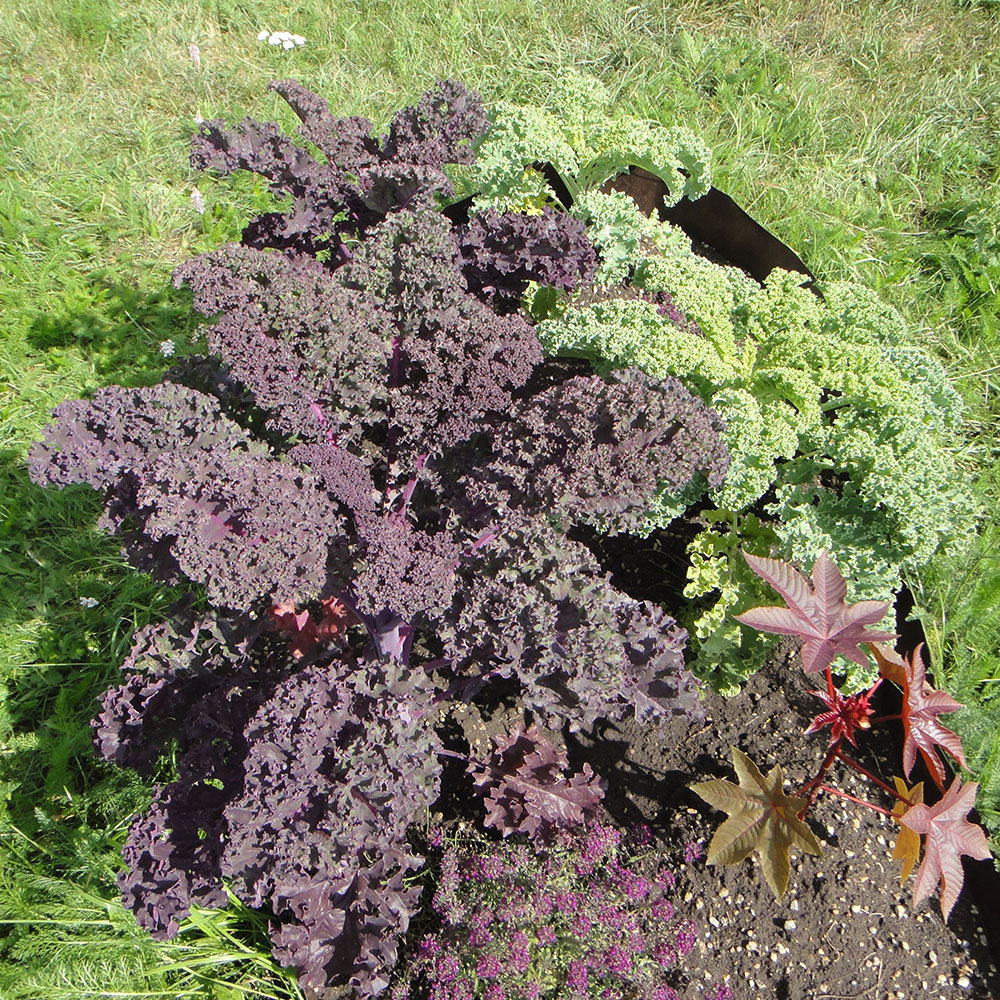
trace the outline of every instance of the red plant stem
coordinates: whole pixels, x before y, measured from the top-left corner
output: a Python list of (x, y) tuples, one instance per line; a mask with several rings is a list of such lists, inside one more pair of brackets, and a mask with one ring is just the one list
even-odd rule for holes
[(838, 750), (837, 755), (840, 760), (860, 773), (876, 784), (894, 798), (911, 806), (915, 804), (910, 800), (901, 795), (894, 789), (873, 774), (851, 758), (842, 753)]
[(828, 664), (826, 670), (826, 675), (828, 691), (828, 695), (832, 698), (835, 694), (835, 689), (832, 677), (831, 665)]
[(869, 721), (872, 725), (890, 721), (900, 720), (903, 716), (900, 714), (893, 714), (891, 715), (878, 716), (870, 718)]
[(813, 802), (820, 783), (836, 757), (839, 750), (839, 739), (829, 749), (820, 766), (819, 770), (815, 776), (804, 783), (793, 795), (798, 796), (808, 791), (806, 803), (798, 815), (801, 820)]
[(893, 815), (890, 811), (867, 801), (854, 796), (828, 785), (820, 785), (819, 788), (829, 793), (842, 797), (851, 801), (868, 807), (885, 815), (892, 817)]

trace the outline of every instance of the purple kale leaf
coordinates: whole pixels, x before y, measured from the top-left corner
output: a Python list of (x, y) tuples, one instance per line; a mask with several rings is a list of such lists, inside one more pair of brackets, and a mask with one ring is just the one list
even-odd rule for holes
[(494, 478), (511, 503), (523, 509), (554, 510), (576, 522), (598, 522), (607, 530), (635, 530), (641, 526), (647, 504), (659, 485), (678, 492), (698, 476), (715, 486), (725, 478), (729, 456), (720, 438), (721, 423), (717, 415), (698, 400), (675, 379), (657, 381), (633, 368), (620, 373), (614, 382), (592, 377), (575, 377), (520, 403), (495, 437)]
[[(213, 908), (225, 907), (229, 901), (218, 874), (217, 853), (217, 832), (202, 839), (196, 826), (183, 822), (191, 805), (186, 802), (179, 811), (176, 800), (168, 791), (157, 785), (153, 790), (153, 804), (149, 811), (134, 818), (130, 826), (123, 852), (126, 868), (117, 878), (123, 905), (134, 912), (138, 924), (160, 940), (176, 937), (180, 921), (190, 914), (191, 905)], [(183, 818), (179, 825), (175, 820), (178, 815)]]
[(461, 275), (457, 243), (447, 220), (437, 212), (398, 212), (373, 229), (350, 263), (336, 273), (338, 278), (382, 305), (392, 329), (388, 376), (391, 425), (387, 427), (386, 446), (391, 462), (408, 454), (411, 469), (419, 455), (439, 454), (444, 446), (464, 441), (489, 424), (488, 415), (504, 412), (511, 404), (513, 390), (523, 386), (543, 354), (533, 328), (520, 316), (499, 316), (467, 292)]
[(168, 621), (137, 629), (132, 647), (121, 667), (123, 682), (108, 689), (102, 699), (100, 713), (93, 721), (95, 745), (101, 757), (148, 774), (192, 706), (218, 683), (218, 671), (224, 672), (232, 659), (246, 653), (259, 635), (263, 622), (250, 620), (246, 615), (234, 619), (196, 618), (182, 605), (177, 605)]
[(473, 162), (472, 144), (485, 135), (489, 122), (479, 96), (468, 92), (462, 83), (452, 80), (437, 83), (434, 88), (423, 95), (416, 105), (402, 109), (391, 121), (388, 134), (383, 138), (382, 159), (440, 168), (449, 163), (468, 164)]
[(299, 985), (311, 996), (322, 996), (326, 987), (339, 977), (345, 978), (357, 997), (373, 997), (383, 992), (389, 983), (388, 974), (398, 960), (400, 943), (417, 911), (421, 888), (406, 884), (405, 876), (419, 867), (423, 859), (402, 847), (385, 850), (374, 861), (362, 860), (353, 879), (342, 891), (330, 892), (327, 886), (303, 884), (303, 888), (286, 902), (271, 927), (274, 955), (282, 965), (296, 969)]
[(567, 776), (568, 760), (565, 753), (559, 750), (533, 726), (513, 732), (503, 739), (494, 738), (495, 748), (487, 761), (472, 760), (468, 767), (477, 789), (484, 797), (487, 812), (486, 825), (498, 829), (505, 837), (515, 833), (526, 833), (541, 850), (595, 816), (606, 787), (606, 781), (596, 776), (587, 763), (581, 773)]
[(300, 120), (299, 134), (319, 148), (329, 163), (336, 165), (348, 174), (358, 175), (362, 170), (378, 162), (380, 158), (379, 144), (372, 135), (374, 125), (367, 119), (359, 116), (335, 117), (330, 111), (328, 103), (293, 79), (270, 82), (268, 89), (277, 92), (289, 105)]
[(540, 216), (515, 213), (500, 214), (494, 209), (473, 217), (459, 232), (464, 275), (471, 291), (504, 313), (516, 310), (530, 280), (569, 292), (592, 279), (596, 266), (596, 251), (587, 236), (584, 224), (572, 216), (546, 207)]
[(419, 707), (429, 705), (434, 691), (425, 672), (394, 664), (357, 666), (345, 660), (301, 669), (279, 684), (245, 729), (246, 752), (241, 787), (223, 809), (228, 833), (222, 855), (222, 872), (232, 878), (235, 892), (251, 906), (268, 903), (279, 917), (288, 914), (298, 918), (298, 930), (284, 922), (276, 939), (278, 958), (298, 969), (303, 987), (326, 983), (323, 976), (346, 973), (371, 986), (395, 957), (395, 936), (404, 933), (418, 893), (403, 888), (400, 877), (421, 861), (401, 849), (407, 828), (435, 801), (439, 791), (438, 737)]
[(699, 715), (698, 685), (684, 664), (683, 651), (688, 634), (658, 608), (616, 592), (588, 549), (549, 526), (528, 523), (497, 536), (474, 564), (463, 568), (463, 583), (452, 609), (438, 627), (455, 674), (465, 680), (469, 694), (481, 688), (492, 676), (517, 677), (521, 684), (524, 705), (554, 728), (566, 725), (573, 731), (592, 725), (599, 719), (621, 719), (632, 713), (642, 720), (665, 721), (673, 714)]
[(364, 118), (334, 118), (326, 102), (291, 79), (270, 85), (290, 104), (300, 120), (300, 134), (319, 148), (327, 162), (321, 162), (282, 133), (276, 123), (260, 123), (248, 118), (230, 129), (221, 121), (203, 122), (192, 143), (191, 164), (198, 169), (213, 169), (224, 175), (247, 169), (268, 178), (273, 194), (292, 199), (289, 211), (270, 213), (252, 221), (243, 234), (243, 242), (250, 246), (277, 248), (293, 254), (314, 255), (319, 249), (330, 249), (334, 265), (349, 258), (340, 234), (364, 231), (392, 210), (432, 203), (434, 193), (451, 194), (452, 187), (442, 167), (447, 163), (469, 163), (472, 155), (470, 144), (485, 134), (488, 122), (479, 97), (454, 80), (439, 83), (412, 107), (401, 110), (391, 122), (388, 134), (379, 141), (370, 134), (371, 124)]
[(342, 532), (342, 518), (331, 505), (315, 476), (266, 455), (266, 449), (224, 415), (213, 398), (172, 382), (148, 388), (128, 389), (115, 387), (99, 390), (93, 401), (63, 403), (28, 459), (34, 481), (64, 484), (75, 481), (108, 488), (104, 526), (129, 536), (141, 536), (142, 566), (171, 581), (177, 568), (189, 579), (204, 584), (210, 601), (223, 607), (245, 608), (262, 596), (301, 601), (314, 597), (325, 584), (331, 540)]

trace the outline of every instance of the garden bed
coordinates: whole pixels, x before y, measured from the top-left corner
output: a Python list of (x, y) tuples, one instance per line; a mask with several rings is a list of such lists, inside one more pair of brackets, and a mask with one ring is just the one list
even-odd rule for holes
[[(937, 362), (908, 344), (902, 323), (862, 290), (836, 283), (817, 298), (803, 288), (804, 264), (708, 184), (708, 150), (684, 128), (651, 139), (641, 120), (607, 120), (609, 95), (591, 81), (569, 78), (562, 105), (593, 107), (593, 135), (578, 158), (573, 125), (538, 109), (501, 106), (482, 146), (488, 120), (477, 96), (448, 80), (396, 116), (380, 141), (366, 119), (334, 119), (322, 99), (291, 79), (274, 83), (330, 162), (315, 161), (272, 124), (203, 122), (191, 148), (195, 167), (262, 173), (294, 209), (253, 219), (239, 244), (227, 244), (176, 269), (174, 283), (191, 287), (213, 359), (183, 358), (158, 386), (102, 389), (90, 400), (64, 402), (28, 460), (35, 482), (105, 489), (106, 526), (123, 534), (131, 561), (167, 582), (185, 577), (206, 587), (207, 618), (179, 605), (168, 621), (142, 629), (93, 726), (100, 755), (149, 775), (175, 738), (177, 774), (128, 829), (121, 899), (156, 938), (174, 938), (193, 907), (270, 907), (273, 954), (314, 998), (348, 978), (360, 998), (382, 994), (410, 922), (430, 915), (407, 837), (438, 807), (448, 834), (459, 819), (482, 825), (450, 761), (469, 765), (491, 828), (532, 838), (521, 860), (457, 861), (459, 846), (443, 847), (433, 906), (444, 938), (469, 918), (458, 945), (485, 950), (464, 963), (427, 935), (397, 996), (469, 1000), (475, 979), (489, 980), (482, 998), (584, 995), (590, 968), (607, 998), (728, 998), (745, 983), (783, 996), (854, 997), (878, 988), (977, 990), (994, 972), (974, 951), (989, 944), (967, 909), (954, 917), (961, 939), (923, 908), (912, 921), (887, 860), (892, 820), (877, 813), (873, 826), (828, 800), (809, 819), (837, 854), (797, 870), (802, 891), (785, 894), (782, 837), (819, 853), (814, 834), (786, 814), (777, 786), (766, 793), (769, 883), (786, 901), (773, 905), (757, 873), (745, 865), (719, 875), (698, 861), (718, 820), (689, 787), (729, 773), (730, 748), (740, 747), (766, 767), (780, 761), (792, 785), (815, 771), (820, 746), (800, 736), (810, 716), (804, 679), (783, 650), (737, 699), (709, 698), (704, 724), (675, 613), (702, 642), (689, 666), (721, 690), (735, 691), (772, 649), (737, 626), (816, 639), (816, 629), (770, 628), (753, 573), (785, 592), (763, 566), (815, 565), (810, 599), (831, 655), (806, 667), (824, 670), (837, 651), (863, 665), (858, 643), (892, 639), (891, 631), (834, 629), (835, 622), (877, 623), (901, 566), (926, 558), (974, 515), (946, 488), (954, 463), (933, 433), (958, 425), (960, 403)], [(605, 789), (589, 767), (613, 784), (606, 803), (615, 827), (661, 837), (644, 860), (684, 866), (646, 875), (619, 862), (617, 828), (591, 825)], [(677, 523), (705, 529), (637, 567), (620, 540)], [(937, 849), (988, 857), (984, 833), (959, 846), (928, 821), (915, 790), (902, 820)], [(472, 167), (473, 217), (440, 216), (436, 195), (453, 190), (444, 164)], [(638, 210), (672, 211), (681, 194), (707, 203), (686, 217), (700, 246)], [(537, 729), (520, 730), (524, 712), (569, 745), (578, 774)], [(911, 662), (900, 675), (910, 713), (923, 680)], [(519, 957), (487, 933), (496, 907)], [(585, 844), (567, 866), (549, 849), (569, 838)], [(690, 931), (667, 929), (673, 915), (700, 921), (700, 951)], [(466, 701), (481, 693), (495, 706), (486, 726)], [(734, 801), (719, 781), (698, 789), (706, 801)], [(949, 869), (941, 908), (951, 910), (959, 881)], [(934, 739), (964, 765), (961, 747), (948, 733)], [(868, 701), (851, 706), (852, 727), (867, 725)], [(466, 736), (438, 730), (449, 710)], [(929, 864), (918, 875), (917, 899), (927, 896)], [(566, 182), (564, 197), (545, 178), (553, 171)], [(841, 745), (834, 737), (816, 785)], [(854, 581), (854, 606), (837, 561)], [(659, 173), (620, 172), (650, 162)], [(888, 967), (897, 951), (913, 969)]]
[[(809, 824), (823, 845), (822, 858), (793, 852), (788, 892), (775, 901), (758, 866), (749, 860), (733, 867), (708, 866), (702, 857), (679, 869), (678, 893), (700, 925), (699, 940), (683, 966), (691, 984), (728, 981), (738, 997), (756, 991), (782, 998), (821, 1000), (850, 997), (909, 998), (916, 996), (988, 998), (1000, 995), (1000, 980), (982, 919), (969, 891), (964, 892), (945, 926), (935, 899), (912, 907), (912, 882), (899, 886), (900, 863), (889, 856), (899, 826), (876, 812), (823, 795), (811, 810)], [(677, 717), (660, 730), (625, 721), (572, 741), (568, 751), (575, 767), (585, 760), (610, 780), (605, 805), (620, 825), (648, 823), (664, 855), (683, 856), (686, 844), (698, 843), (703, 854), (721, 816), (687, 788), (691, 782), (731, 777), (730, 746), (741, 748), (765, 770), (779, 762), (789, 786), (814, 773), (825, 743), (822, 735), (801, 736), (819, 704), (808, 692), (814, 685), (803, 673), (792, 648), (785, 644), (735, 699), (707, 694), (705, 723), (698, 725)], [(898, 749), (885, 727), (868, 735), (853, 756), (887, 782), (898, 769)], [(871, 787), (851, 771), (842, 768), (838, 785), (852, 795), (872, 799)], [(967, 884), (993, 874), (991, 863), (966, 861)]]

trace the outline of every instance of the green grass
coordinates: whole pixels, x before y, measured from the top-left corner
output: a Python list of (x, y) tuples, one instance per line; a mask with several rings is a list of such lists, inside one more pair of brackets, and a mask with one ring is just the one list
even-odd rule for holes
[[(134, 777), (99, 763), (90, 752), (88, 721), (127, 647), (131, 630), (161, 614), (172, 595), (124, 566), (113, 543), (93, 529), (100, 503), (88, 490), (42, 491), (28, 482), (22, 459), (55, 404), (106, 383), (152, 383), (166, 367), (158, 345), (170, 338), (183, 353), (196, 337), (188, 296), (169, 285), (174, 264), (236, 235), (247, 217), (269, 201), (261, 185), (248, 178), (221, 187), (189, 170), (186, 149), (195, 116), (294, 119), (266, 82), (293, 75), (325, 96), (338, 113), (371, 116), (378, 124), (436, 79), (457, 75), (487, 96), (530, 100), (563, 65), (597, 73), (635, 112), (698, 129), (715, 152), (716, 183), (826, 278), (858, 277), (903, 311), (918, 338), (946, 357), (968, 399), (980, 485), (987, 510), (999, 506), (1000, 480), (996, 475), (1000, 316), (1000, 10), (995, 3), (940, 0), (773, 0), (500, 1), (362, 0), (349, 4), (224, 0), (12, 0), (0, 9), (0, 378), (0, 985), (3, 997), (164, 996), (296, 996), (295, 987), (269, 958), (259, 919), (238, 909), (198, 916), (175, 943), (153, 944), (115, 901), (114, 871), (128, 818), (149, 793)], [(998, 731), (1000, 675), (1000, 524), (990, 523), (975, 550), (939, 562), (914, 586), (942, 676), (972, 707), (960, 721), (971, 759), (994, 775), (992, 807), (1000, 805)], [(296, 31), (308, 41), (289, 53), (256, 41), (262, 27)], [(189, 198), (197, 183), (207, 211), (199, 217)], [(200, 47), (201, 69), (188, 56), (191, 42)]]

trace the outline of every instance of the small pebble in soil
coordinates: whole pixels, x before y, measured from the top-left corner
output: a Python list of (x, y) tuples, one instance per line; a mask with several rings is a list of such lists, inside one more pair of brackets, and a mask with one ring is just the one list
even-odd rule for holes
[(957, 981), (958, 986), (963, 989), (968, 989), (971, 987), (971, 983), (970, 979), (966, 976), (961, 976)]
[(787, 919), (784, 924), (784, 930), (789, 933), (796, 931), (797, 926), (796, 922), (791, 919)]

